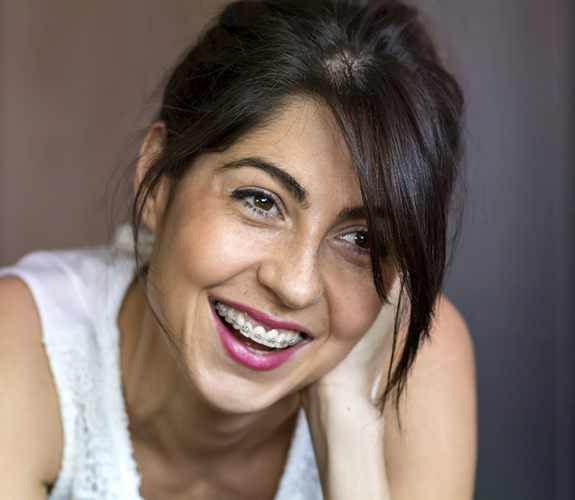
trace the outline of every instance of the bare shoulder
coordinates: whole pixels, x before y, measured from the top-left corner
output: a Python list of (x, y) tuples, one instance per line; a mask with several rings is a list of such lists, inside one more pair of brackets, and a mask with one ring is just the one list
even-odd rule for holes
[(400, 423), (391, 404), (386, 410), (386, 458), (389, 477), (396, 499), (472, 499), (476, 457), (476, 394), (474, 358), (472, 341), (466, 324), (454, 305), (443, 296), (438, 302), (430, 340), (421, 346), (400, 405)]
[(60, 467), (63, 442), (57, 393), (42, 340), (41, 324), (31, 292), (20, 279), (13, 277), (0, 278), (0, 402), (0, 488), (0, 497), (24, 499), (45, 498), (48, 485), (55, 481)]

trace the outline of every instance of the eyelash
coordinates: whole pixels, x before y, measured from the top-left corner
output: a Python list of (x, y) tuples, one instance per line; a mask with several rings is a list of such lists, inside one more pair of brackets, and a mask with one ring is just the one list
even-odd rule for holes
[(350, 234), (362, 232), (368, 232), (363, 230), (354, 230), (346, 233), (338, 238), (343, 242), (345, 247), (354, 253), (362, 257), (368, 257), (371, 253), (369, 248), (365, 249), (357, 245), (350, 242), (342, 237)]
[[(270, 219), (276, 216), (268, 211), (262, 209), (254, 205), (253, 201), (248, 201), (250, 198), (261, 197), (270, 199), (273, 203), (279, 214), (278, 215), (283, 218), (283, 215), (281, 207), (281, 202), (277, 196), (270, 192), (262, 189), (254, 188), (241, 188), (230, 193), (231, 198), (242, 202), (242, 203), (250, 212), (254, 213), (257, 217), (261, 217), (266, 219)], [(358, 230), (348, 232), (339, 237), (346, 249), (361, 257), (369, 257), (370, 251), (350, 242), (342, 237), (349, 234), (366, 231)]]
[(249, 198), (261, 197), (270, 199), (279, 213), (280, 217), (283, 217), (281, 206), (281, 202), (277, 196), (270, 192), (261, 189), (253, 188), (242, 188), (234, 191), (229, 195), (234, 199), (243, 202), (243, 205), (258, 217), (262, 217), (268, 219), (275, 217), (275, 215), (258, 207), (252, 202), (248, 201)]

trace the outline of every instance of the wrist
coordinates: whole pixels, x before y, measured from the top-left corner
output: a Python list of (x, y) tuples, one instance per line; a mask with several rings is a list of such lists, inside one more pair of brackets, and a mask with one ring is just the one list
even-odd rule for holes
[(382, 414), (369, 398), (354, 391), (342, 390), (333, 386), (320, 388), (316, 386), (307, 391), (303, 399), (303, 404), (309, 425), (325, 497), (330, 499), (351, 498), (354, 492), (366, 492), (368, 498), (389, 498), (384, 456), (384, 423)]
[(340, 398), (317, 398), (304, 407), (307, 414), (325, 499), (331, 499), (367, 498), (389, 499), (390, 495), (386, 472), (384, 452), (384, 419), (368, 398), (361, 398), (355, 395), (344, 398), (339, 394)]
[(359, 390), (352, 384), (345, 385), (339, 384), (315, 384), (306, 390), (303, 399), (303, 405), (307, 415), (319, 420), (323, 426), (338, 425), (343, 427), (371, 424), (383, 426), (383, 416), (379, 406), (372, 402), (368, 389)]

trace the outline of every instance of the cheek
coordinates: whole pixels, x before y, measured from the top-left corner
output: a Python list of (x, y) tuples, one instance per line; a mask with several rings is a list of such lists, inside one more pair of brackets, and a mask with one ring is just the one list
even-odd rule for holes
[[(384, 304), (377, 293), (370, 269), (365, 271), (360, 275), (338, 275), (331, 273), (335, 277), (330, 288), (332, 307), (332, 317), (331, 329), (334, 337), (353, 345), (360, 339), (381, 315)], [(387, 290), (387, 299), (393, 303), (397, 302), (396, 294), (399, 283), (396, 269), (392, 262), (383, 267), (384, 280)], [(392, 322), (395, 314), (395, 308), (389, 308), (390, 315), (384, 314), (388, 321)]]
[(253, 264), (254, 256), (253, 242), (242, 234), (235, 219), (228, 214), (219, 212), (206, 205), (202, 207), (191, 207), (179, 216), (175, 214), (169, 224), (169, 230), (163, 237), (162, 252), (165, 256), (160, 256), (168, 273), (172, 274), (172, 279), (178, 281), (186, 281), (189, 285), (204, 286), (216, 285), (227, 280)]
[(374, 322), (383, 304), (376, 291), (369, 273), (365, 273), (364, 279), (344, 279), (332, 284), (329, 288), (331, 317), (330, 328), (332, 336), (341, 341), (352, 345), (359, 340)]
[(330, 311), (330, 322), (329, 335), (326, 342), (321, 348), (321, 356), (317, 357), (318, 362), (312, 374), (312, 379), (317, 380), (336, 366), (340, 361), (344, 359), (366, 332), (376, 319), (382, 307), (382, 303), (373, 286), (352, 286), (348, 285), (344, 287), (340, 286), (337, 294), (331, 294)]

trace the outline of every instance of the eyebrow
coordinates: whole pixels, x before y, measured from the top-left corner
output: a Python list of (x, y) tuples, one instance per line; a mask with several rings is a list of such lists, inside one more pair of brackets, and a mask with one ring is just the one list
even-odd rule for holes
[(280, 167), (271, 162), (260, 157), (247, 157), (223, 164), (218, 170), (223, 169), (233, 169), (245, 167), (250, 167), (260, 169), (267, 173), (282, 184), (301, 205), (309, 205), (309, 197), (308, 193), (295, 178)]
[(366, 219), (366, 211), (364, 206), (356, 206), (354, 207), (347, 207), (341, 210), (336, 219), (338, 223), (350, 219)]

